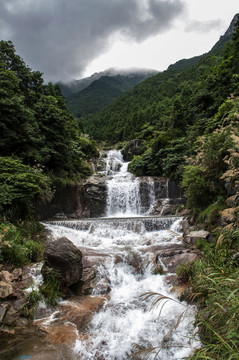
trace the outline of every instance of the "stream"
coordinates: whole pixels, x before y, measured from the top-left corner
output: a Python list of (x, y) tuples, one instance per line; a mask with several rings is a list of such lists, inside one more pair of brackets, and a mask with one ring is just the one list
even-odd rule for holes
[[(44, 304), (40, 304), (34, 324), (47, 334), (48, 346), (44, 349), (36, 337), (20, 351), (31, 354), (33, 360), (63, 359), (68, 360), (110, 360), (143, 359), (174, 360), (185, 359), (200, 346), (194, 323), (196, 308), (178, 300), (169, 281), (170, 273), (155, 274), (155, 255), (159, 249), (166, 249), (181, 245), (181, 224), (182, 218), (170, 216), (151, 216), (151, 211), (156, 201), (153, 180), (147, 179), (147, 201), (144, 201), (141, 180), (128, 172), (128, 163), (124, 162), (121, 151), (111, 150), (105, 160), (105, 168), (104, 173), (107, 177), (107, 216), (101, 218), (45, 222), (45, 227), (51, 232), (53, 239), (64, 236), (73, 242), (83, 253), (83, 267), (94, 271), (94, 285), (89, 291), (89, 295), (71, 297), (66, 300), (61, 300), (57, 308), (47, 310)], [(167, 202), (167, 181), (164, 190), (165, 195), (163, 201)], [(39, 272), (34, 276), (38, 284), (41, 276)], [(162, 294), (164, 297), (160, 303), (156, 301)], [(167, 270), (162, 262), (161, 269)]]
[[(169, 360), (182, 359), (190, 355), (199, 343), (194, 334), (194, 325), (195, 307), (189, 307), (179, 323), (169, 336), (165, 337), (175, 325), (178, 319), (186, 307), (186, 303), (180, 303), (171, 291), (172, 286), (167, 282), (166, 275), (154, 275), (153, 257), (158, 247), (181, 243), (180, 234), (180, 224), (181, 218), (171, 217), (154, 217), (149, 215), (155, 200), (152, 182), (148, 181), (150, 201), (147, 209), (142, 202), (140, 194), (140, 180), (127, 171), (128, 163), (124, 162), (121, 152), (113, 150), (109, 152), (106, 161), (106, 174), (110, 177), (107, 181), (108, 194), (107, 201), (107, 217), (103, 218), (53, 222), (46, 225), (55, 238), (65, 236), (80, 248), (86, 258), (90, 261), (97, 264), (97, 280), (92, 296), (102, 296), (110, 288), (108, 296), (101, 309), (93, 317), (87, 327), (87, 337), (77, 337), (73, 347), (75, 356), (79, 355), (79, 359), (85, 360), (89, 359), (120, 360), (126, 359), (140, 349), (147, 349), (156, 348), (152, 355), (147, 358)], [(152, 303), (157, 297), (150, 296), (146, 301), (144, 293), (158, 293), (171, 298), (167, 303), (163, 302), (153, 308)], [(134, 358), (146, 358), (146, 353), (142, 353)]]

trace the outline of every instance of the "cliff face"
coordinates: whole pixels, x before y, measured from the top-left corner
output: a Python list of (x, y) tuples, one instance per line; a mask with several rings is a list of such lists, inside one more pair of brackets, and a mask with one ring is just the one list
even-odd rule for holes
[[(80, 218), (93, 218), (106, 216), (107, 198), (107, 188), (106, 181), (107, 177), (103, 176), (93, 175), (88, 180), (76, 185), (69, 185), (65, 187), (57, 189), (51, 202), (49, 203), (42, 203), (37, 204), (37, 211), (40, 220), (46, 220), (54, 218), (62, 219), (65, 218), (71, 218), (75, 219)], [(181, 190), (177, 182), (166, 179), (168, 178), (153, 177), (155, 178), (141, 177), (140, 190), (140, 196), (142, 204), (142, 209), (146, 210), (152, 207), (151, 214), (166, 215), (174, 213), (177, 207), (182, 201), (182, 195)], [(151, 206), (152, 179), (153, 179), (154, 199), (155, 203)], [(165, 200), (167, 200), (167, 204), (165, 204)]]
[(106, 198), (106, 187), (105, 182), (100, 179), (96, 179), (95, 177), (91, 177), (89, 180), (78, 185), (70, 185), (60, 188), (55, 191), (53, 199), (50, 203), (43, 203), (41, 202), (37, 204), (37, 211), (40, 220), (44, 220), (54, 218), (83, 218), (105, 216)]

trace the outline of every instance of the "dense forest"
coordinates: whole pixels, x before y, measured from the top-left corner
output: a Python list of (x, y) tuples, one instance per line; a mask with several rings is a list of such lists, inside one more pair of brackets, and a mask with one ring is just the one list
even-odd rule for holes
[[(35, 205), (39, 199), (49, 201), (57, 187), (77, 182), (91, 174), (90, 161), (98, 156), (96, 141), (107, 146), (123, 147), (125, 156), (131, 161), (130, 170), (136, 175), (166, 176), (180, 181), (185, 195), (185, 207), (192, 223), (210, 230), (212, 235), (211, 242), (199, 241), (196, 246), (204, 253), (204, 257), (196, 263), (188, 264), (181, 268), (179, 275), (189, 282), (190, 292), (185, 298), (190, 302), (195, 301), (199, 305), (198, 324), (204, 346), (194, 354), (193, 359), (238, 359), (239, 347), (239, 309), (238, 295), (239, 287), (239, 232), (238, 228), (239, 192), (239, 129), (239, 19), (235, 18), (233, 35), (226, 34), (209, 53), (189, 60), (183, 60), (125, 92), (116, 100), (99, 112), (76, 119), (68, 111), (58, 84), (44, 84), (43, 75), (38, 71), (32, 71), (16, 53), (12, 42), (0, 41), (0, 261), (18, 266), (41, 259), (44, 245), (36, 235), (43, 229), (36, 221)], [(220, 212), (230, 206), (233, 210), (233, 223), (226, 225), (218, 221)], [(128, 149), (133, 139), (138, 139), (140, 145), (136, 156), (129, 156)]]
[(73, 116), (69, 114), (66, 108), (65, 101), (58, 86), (51, 83), (44, 85), (44, 81), (41, 73), (37, 71), (32, 71), (15, 52), (14, 45), (10, 42), (0, 41), (0, 129), (0, 166), (1, 170), (0, 179), (0, 209), (5, 216), (18, 209), (20, 218), (25, 217), (24, 211), (29, 212), (29, 200), (38, 195), (49, 199), (51, 192), (51, 185), (58, 183), (65, 183), (78, 180), (83, 177), (90, 175), (91, 171), (87, 163), (90, 158), (98, 154), (95, 145), (80, 133), (78, 125)]
[(0, 262), (20, 266), (42, 258), (44, 248), (42, 235), (43, 227), (37, 220), (36, 205), (38, 201), (50, 201), (56, 189), (70, 183), (75, 183), (91, 174), (90, 159), (98, 156), (98, 151), (94, 143), (81, 133), (74, 117), (67, 111), (64, 99), (58, 86), (51, 83), (45, 85), (42, 75), (39, 71), (32, 71), (16, 53), (12, 42), (0, 41), (0, 48), (0, 222)]

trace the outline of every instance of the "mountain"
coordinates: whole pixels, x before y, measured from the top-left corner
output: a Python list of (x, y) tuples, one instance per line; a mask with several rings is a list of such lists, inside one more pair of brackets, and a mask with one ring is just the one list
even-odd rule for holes
[(157, 73), (155, 70), (136, 69), (130, 70), (120, 70), (111, 68), (102, 72), (93, 74), (92, 76), (84, 79), (78, 80), (68, 84), (59, 84), (62, 92), (67, 101), (67, 107), (69, 111), (77, 117), (81, 117), (81, 116), (94, 113), (100, 110), (109, 104), (124, 92), (134, 87), (134, 86)]
[[(178, 139), (191, 130), (193, 138), (204, 132), (210, 119), (215, 115), (219, 107), (232, 93), (236, 94), (237, 84), (235, 75), (237, 71), (236, 64), (238, 60), (236, 56), (231, 54), (234, 50), (231, 40), (236, 17), (235, 16), (228, 30), (208, 53), (191, 59), (185, 59), (171, 66), (165, 71), (143, 81), (130, 90), (124, 93), (116, 100), (96, 114), (80, 118), (80, 123), (86, 133), (99, 141), (106, 141), (112, 144), (137, 138), (150, 142), (157, 132), (165, 132), (167, 139), (162, 139), (162, 144), (156, 144), (160, 148), (173, 139)], [(227, 51), (223, 51), (226, 44)]]
[(84, 89), (90, 85), (90, 84), (104, 76), (112, 77), (120, 75), (123, 76), (127, 77), (136, 76), (138, 75), (143, 77), (144, 79), (157, 73), (158, 71), (156, 70), (136, 68), (132, 69), (126, 69), (110, 68), (103, 71), (94, 73), (89, 77), (77, 80), (74, 80), (68, 83), (59, 83), (60, 88), (62, 93), (65, 98), (68, 98)]
[(147, 73), (131, 73), (127, 75), (103, 76), (98, 80), (93, 81), (88, 87), (72, 95), (67, 98), (67, 107), (69, 111), (77, 117), (81, 117), (84, 115), (96, 113), (98, 111), (99, 111), (109, 104), (123, 93), (128, 90), (133, 88), (134, 86), (143, 81), (150, 76), (154, 75), (156, 73), (148, 72)]
[(99, 79), (103, 76), (113, 76), (118, 75), (115, 73), (115, 69), (111, 68), (101, 72), (97, 72), (88, 77), (82, 79), (76, 80), (74, 80), (68, 83), (59, 83), (60, 88), (63, 95), (66, 99), (77, 93), (90, 85), (94, 81)]

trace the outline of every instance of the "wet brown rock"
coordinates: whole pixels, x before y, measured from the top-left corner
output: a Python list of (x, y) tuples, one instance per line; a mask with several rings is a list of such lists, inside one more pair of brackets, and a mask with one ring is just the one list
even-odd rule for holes
[[(44, 319), (40, 320), (36, 320), (35, 323), (40, 329), (54, 335), (51, 340), (55, 343), (59, 340), (54, 339), (63, 330), (62, 328), (66, 323), (70, 323), (73, 327), (69, 328), (69, 332), (76, 334), (76, 330), (85, 331), (94, 314), (100, 310), (104, 304), (104, 302), (110, 297), (104, 296), (81, 296), (77, 297), (73, 297), (61, 304), (58, 308), (51, 323), (45, 323)], [(66, 342), (69, 341), (66, 337)]]
[(99, 264), (103, 264), (110, 255), (109, 255), (92, 250), (87, 249), (84, 253), (84, 255), (82, 259), (83, 269), (81, 282), (75, 286), (71, 287), (75, 295), (88, 295), (92, 294), (95, 289), (97, 294), (103, 295), (107, 294), (110, 290), (110, 285), (109, 280), (106, 276), (102, 277), (98, 272), (98, 268)]
[(24, 271), (21, 276), (20, 281), (17, 281), (17, 287), (20, 289), (24, 289), (29, 287), (32, 283), (32, 278), (30, 274)]
[[(76, 325), (77, 329), (81, 331), (85, 329), (91, 320), (94, 314), (100, 310), (104, 304), (108, 297), (106, 296), (84, 296), (76, 298), (78, 297), (70, 299), (69, 303), (60, 308), (61, 316), (61, 320), (70, 322)], [(78, 299), (78, 302), (74, 301)]]
[(82, 252), (69, 240), (65, 236), (55, 241), (50, 242), (46, 247), (44, 253), (45, 263), (42, 269), (43, 275), (46, 275), (49, 268), (53, 269), (60, 273), (62, 277), (62, 282), (64, 286), (70, 286), (76, 283), (81, 280), (82, 274)]
[(20, 311), (27, 303), (28, 305), (28, 301), (25, 295), (23, 298), (17, 299), (18, 300), (14, 301), (13, 306), (14, 309), (18, 311)]
[(25, 318), (20, 317), (20, 318), (17, 319), (15, 323), (15, 326), (19, 328), (23, 328), (27, 326), (28, 324), (29, 326), (29, 320)]
[(53, 344), (58, 345), (64, 344), (67, 345), (74, 345), (75, 342), (77, 338), (77, 334), (76, 327), (72, 324), (67, 323), (69, 324), (63, 324), (55, 325), (50, 327), (46, 327), (44, 330), (48, 333), (48, 341)]
[(179, 279), (177, 275), (175, 274), (169, 274), (171, 275), (167, 275), (166, 278), (167, 283), (168, 283), (174, 286), (179, 286)]
[(10, 325), (14, 323), (19, 317), (18, 310), (14, 309), (11, 305), (7, 312), (4, 318), (3, 324), (4, 323), (6, 325)]
[(199, 257), (199, 253), (195, 250), (183, 248), (179, 249), (173, 249), (167, 250), (169, 249), (161, 250), (161, 251), (157, 253), (156, 262), (157, 263), (161, 262), (166, 268), (168, 272), (175, 273), (176, 273), (179, 266), (183, 264), (197, 260)]

